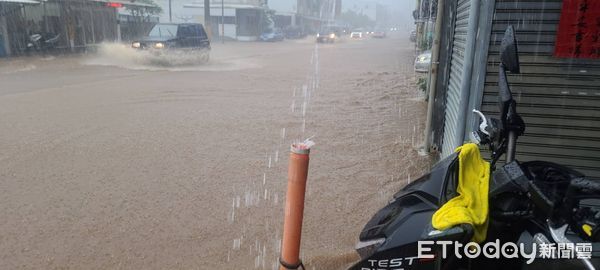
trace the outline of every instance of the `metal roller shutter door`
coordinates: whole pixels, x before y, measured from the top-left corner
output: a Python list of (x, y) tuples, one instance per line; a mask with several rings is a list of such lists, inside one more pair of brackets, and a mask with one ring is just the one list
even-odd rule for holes
[(561, 0), (530, 1), (497, 0), (491, 33), (486, 80), (481, 107), (485, 114), (496, 115), (498, 111), (497, 98), (497, 75), (500, 44), (504, 31), (509, 23), (515, 27), (519, 47), (522, 75), (508, 75), (518, 106), (518, 110), (527, 125), (526, 135), (520, 137), (517, 149), (517, 157), (520, 161), (537, 160), (545, 160), (568, 166), (596, 179), (600, 179), (600, 60), (560, 59), (552, 56), (562, 4)]
[(452, 54), (450, 68), (450, 77), (448, 81), (448, 88), (446, 92), (446, 106), (444, 126), (444, 132), (442, 152), (442, 157), (447, 156), (453, 152), (454, 148), (463, 142), (455, 142), (455, 136), (459, 121), (458, 117), (460, 101), (460, 95), (462, 80), (465, 51), (469, 18), (469, 12), (471, 4), (470, 0), (459, 0), (456, 7), (456, 16), (453, 39), (452, 46)]

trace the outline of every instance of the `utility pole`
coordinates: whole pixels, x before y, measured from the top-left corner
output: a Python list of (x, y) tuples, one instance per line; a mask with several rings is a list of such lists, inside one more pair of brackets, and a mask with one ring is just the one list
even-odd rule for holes
[(206, 30), (208, 33), (209, 37), (211, 37), (212, 31), (210, 20), (210, 0), (204, 0), (204, 26)]
[(172, 0), (170, 0), (168, 1), (169, 7), (169, 22), (172, 22)]
[(225, 38), (224, 19), (224, 0), (222, 0), (221, 3), (221, 7), (222, 11), (221, 16), (221, 40), (224, 45)]

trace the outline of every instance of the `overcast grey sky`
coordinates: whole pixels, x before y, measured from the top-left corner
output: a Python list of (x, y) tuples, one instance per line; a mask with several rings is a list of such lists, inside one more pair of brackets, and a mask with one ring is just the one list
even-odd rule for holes
[[(358, 10), (367, 8), (372, 7), (377, 3), (388, 6), (391, 8), (396, 10), (401, 9), (414, 10), (416, 0), (342, 0), (343, 10), (353, 9), (358, 11)], [(269, 0), (269, 6), (274, 9), (281, 12), (293, 12), (297, 3), (297, 0)]]

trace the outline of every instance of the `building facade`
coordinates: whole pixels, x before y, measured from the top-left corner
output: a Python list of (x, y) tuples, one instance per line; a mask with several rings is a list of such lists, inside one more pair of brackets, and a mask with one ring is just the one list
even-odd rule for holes
[(104, 42), (119, 42), (122, 38), (122, 31), (126, 37), (139, 35), (144, 33), (145, 29), (134, 31), (145, 24), (147, 28), (156, 23), (152, 16), (145, 16), (141, 18), (132, 18), (128, 9), (135, 9), (152, 10), (154, 6), (126, 0), (105, 1), (101, 0), (50, 0), (46, 1), (28, 0), (10, 0), (0, 2), (0, 56), (18, 55), (25, 53), (29, 35), (34, 34), (45, 34), (60, 35), (56, 50), (75, 51), (85, 50), (94, 45)]
[[(213, 37), (223, 37), (244, 41), (250, 41), (257, 40), (258, 37), (267, 26), (265, 22), (266, 17), (270, 11), (267, 6), (266, 0), (211, 0), (210, 5), (210, 22), (211, 28), (208, 33)], [(193, 22), (204, 23), (204, 1), (197, 1), (182, 5), (184, 6), (184, 13), (188, 20)]]

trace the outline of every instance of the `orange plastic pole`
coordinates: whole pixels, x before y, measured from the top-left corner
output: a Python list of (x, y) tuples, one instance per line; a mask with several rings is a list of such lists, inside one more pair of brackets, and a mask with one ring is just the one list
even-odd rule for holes
[(283, 233), (282, 246), (280, 258), (280, 270), (297, 269), (301, 265), (301, 261), (299, 257), (300, 249), (304, 204), (309, 162), (310, 145), (303, 143), (292, 145), (289, 163), (288, 176), (288, 185), (285, 208), (284, 228)]

